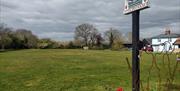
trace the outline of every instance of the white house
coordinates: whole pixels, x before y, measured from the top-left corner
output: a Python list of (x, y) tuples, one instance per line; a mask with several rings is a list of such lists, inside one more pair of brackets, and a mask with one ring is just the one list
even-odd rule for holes
[(178, 38), (179, 36), (180, 38), (180, 34), (175, 34), (170, 32), (172, 31), (168, 30), (164, 32), (166, 33), (165, 34), (161, 34), (157, 36), (152, 37), (152, 45), (154, 52), (159, 52), (164, 51), (162, 52), (172, 51), (174, 48), (177, 49), (180, 47), (178, 45), (174, 45), (174, 43)]

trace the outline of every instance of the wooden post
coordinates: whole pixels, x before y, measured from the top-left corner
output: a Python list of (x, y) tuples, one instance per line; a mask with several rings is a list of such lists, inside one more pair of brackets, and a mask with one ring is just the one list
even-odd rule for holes
[(140, 67), (139, 62), (140, 64), (139, 59), (139, 49), (138, 45), (139, 41), (139, 19), (140, 11), (138, 10), (132, 13), (132, 42), (133, 46), (132, 57), (132, 91), (140, 91)]

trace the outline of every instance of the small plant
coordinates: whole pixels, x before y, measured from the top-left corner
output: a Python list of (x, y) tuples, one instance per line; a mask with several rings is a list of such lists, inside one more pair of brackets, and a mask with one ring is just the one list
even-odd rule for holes
[(118, 87), (116, 91), (123, 91), (123, 89), (124, 88), (120, 87), (119, 88)]

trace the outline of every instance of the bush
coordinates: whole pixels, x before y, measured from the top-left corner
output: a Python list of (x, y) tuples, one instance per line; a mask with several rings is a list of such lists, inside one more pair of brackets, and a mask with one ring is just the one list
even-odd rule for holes
[(112, 46), (112, 50), (119, 50), (123, 48), (124, 48), (123, 43), (121, 40), (118, 40), (114, 41), (114, 42)]

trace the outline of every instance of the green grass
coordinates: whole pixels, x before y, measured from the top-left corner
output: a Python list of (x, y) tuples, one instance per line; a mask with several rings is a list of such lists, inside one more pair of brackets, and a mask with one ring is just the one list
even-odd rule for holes
[[(123, 87), (127, 91), (131, 91), (131, 74), (129, 70), (126, 62), (125, 57), (128, 57), (131, 61), (131, 53), (127, 51), (120, 52), (118, 51), (101, 50), (97, 51), (93, 50), (62, 50), (54, 49), (43, 50), (34, 49), (30, 50), (22, 50), (16, 51), (0, 52), (0, 91), (108, 91), (107, 88), (112, 88), (112, 91), (119, 87)], [(148, 71), (152, 61), (152, 56), (145, 54), (143, 54), (141, 62), (141, 76), (144, 86), (147, 83)], [(179, 91), (180, 81), (180, 63), (175, 75), (175, 82), (176, 86), (170, 91)], [(157, 70), (153, 69), (151, 79), (151, 84), (154, 85), (157, 81)], [(175, 55), (170, 55), (171, 62), (171, 66), (175, 66), (176, 59)], [(159, 66), (162, 66), (162, 56), (158, 56), (157, 62)], [(162, 69), (160, 74), (166, 73), (168, 69)], [(165, 78), (167, 74), (161, 76)], [(163, 79), (162, 82), (166, 82)], [(157, 90), (152, 90), (155, 91)]]

